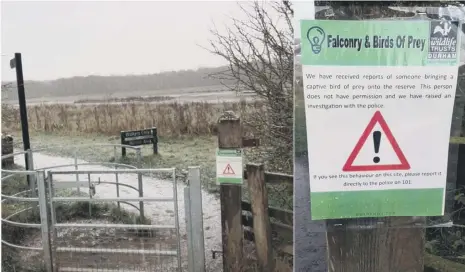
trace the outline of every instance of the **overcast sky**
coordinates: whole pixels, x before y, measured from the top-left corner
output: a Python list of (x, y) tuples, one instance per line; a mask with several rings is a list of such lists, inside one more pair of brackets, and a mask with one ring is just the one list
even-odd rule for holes
[(315, 9), (313, 1), (294, 1), (294, 6), (293, 4), (294, 10), (294, 37), (300, 37), (300, 20), (307, 19), (314, 19), (315, 12), (314, 11)]
[(163, 71), (218, 66), (226, 63), (220, 58), (215, 56), (198, 46), (198, 44), (207, 46), (212, 37), (209, 31), (213, 24), (224, 25), (228, 20), (227, 15), (237, 18), (244, 17), (236, 2), (212, 1), (199, 2), (164, 1), (138, 2), (131, 1), (123, 2), (86, 2), (82, 1), (70, 2), (1, 2), (1, 54), (2, 80), (15, 80), (14, 70), (9, 69), (9, 61), (15, 52), (22, 52), (25, 79), (34, 80), (46, 80), (73, 76), (139, 74), (155, 73)]

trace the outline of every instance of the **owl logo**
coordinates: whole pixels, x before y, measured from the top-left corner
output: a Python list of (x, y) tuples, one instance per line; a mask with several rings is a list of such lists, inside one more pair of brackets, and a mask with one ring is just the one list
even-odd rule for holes
[(452, 28), (452, 27), (451, 23), (445, 20), (442, 20), (439, 25), (436, 26), (433, 31), (433, 35), (437, 33), (439, 33), (444, 37), (448, 35)]

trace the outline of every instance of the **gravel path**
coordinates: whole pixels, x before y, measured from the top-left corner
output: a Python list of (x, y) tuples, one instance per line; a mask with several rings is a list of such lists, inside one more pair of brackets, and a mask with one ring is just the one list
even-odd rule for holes
[[(212, 259), (210, 250), (221, 250), (222, 246), (221, 235), (221, 213), (219, 200), (216, 196), (202, 190), (205, 246), (207, 271), (221, 271), (221, 258)], [(174, 206), (172, 202), (145, 202), (145, 215), (149, 217), (154, 224), (167, 224), (174, 223), (173, 213), (174, 211)], [(152, 177), (143, 176), (144, 194), (145, 197), (168, 197), (173, 196), (173, 185), (171, 181), (163, 180)], [(67, 158), (47, 155), (39, 153), (34, 153), (33, 161), (35, 169), (54, 166), (74, 164), (74, 158)], [(179, 181), (177, 190), (180, 231), (181, 237), (186, 237), (186, 230), (184, 204), (184, 192), (185, 184)], [(104, 198), (111, 197), (116, 197), (116, 189), (115, 185), (101, 184), (96, 186), (96, 194), (94, 197)], [(137, 175), (133, 174), (118, 174), (119, 182), (138, 187), (138, 182)], [(100, 174), (91, 176), (92, 182), (97, 180), (115, 182), (115, 174)], [(120, 187), (120, 197), (137, 197), (138, 192), (126, 187)], [(110, 170), (113, 168), (97, 165), (92, 165), (88, 166), (80, 166), (78, 170)], [(54, 181), (72, 181), (76, 180), (76, 175), (54, 175)], [(184, 267), (187, 262), (187, 243), (185, 239), (182, 239), (181, 244), (183, 261)], [(24, 167), (24, 156), (19, 156), (15, 158), (15, 162)], [(74, 166), (57, 168), (57, 170), (74, 170)], [(135, 212), (135, 209), (127, 205), (121, 204), (125, 209)], [(87, 175), (80, 175), (80, 181), (87, 181)], [(81, 188), (81, 191), (88, 192), (88, 188)], [(83, 160), (78, 160), (78, 163), (88, 163)]]

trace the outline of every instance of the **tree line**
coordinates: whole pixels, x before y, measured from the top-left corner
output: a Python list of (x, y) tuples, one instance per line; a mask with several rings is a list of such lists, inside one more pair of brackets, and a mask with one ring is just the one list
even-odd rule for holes
[[(97, 76), (93, 75), (87, 76), (79, 76), (68, 78), (60, 78), (55, 80), (41, 81), (25, 81), (26, 97), (29, 98), (54, 97), (77, 95), (104, 94), (110, 94), (120, 92), (128, 92), (128, 94), (135, 91), (151, 91), (171, 89), (213, 86), (224, 84), (228, 84), (228, 82), (209, 75), (220, 73), (228, 69), (225, 65), (224, 67), (205, 68), (201, 68), (194, 70), (186, 70), (163, 72), (154, 74), (140, 75), (106, 76)], [(8, 86), (6, 99), (11, 100), (17, 99), (16, 82), (2, 82), (2, 86)], [(25, 75), (26, 80), (28, 75)]]

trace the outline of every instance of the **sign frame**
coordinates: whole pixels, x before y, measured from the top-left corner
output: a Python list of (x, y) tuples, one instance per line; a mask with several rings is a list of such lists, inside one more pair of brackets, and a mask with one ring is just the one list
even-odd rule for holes
[(243, 163), (243, 156), (242, 148), (238, 148), (224, 149), (216, 149), (216, 181), (217, 185), (243, 185), (243, 170), (244, 172)]
[[(150, 145), (149, 144), (153, 145), (153, 154), (158, 154), (158, 139), (157, 130), (156, 126), (151, 128), (138, 130), (126, 131), (121, 131), (120, 134), (121, 144), (131, 146)], [(126, 157), (126, 148), (122, 146), (122, 157)]]
[[(318, 220), (400, 216), (443, 216), (445, 211), (444, 199), (447, 182), (447, 156), (450, 128), (442, 124), (449, 124), (453, 113), (453, 103), (460, 52), (456, 45), (460, 43), (461, 35), (458, 31), (460, 23), (437, 20), (412, 22), (407, 30), (398, 31), (400, 23), (395, 21), (356, 21), (300, 20), (301, 27), (302, 55), (301, 61), (305, 103), (310, 185), (312, 220)], [(451, 50), (437, 57), (433, 46), (438, 39), (451, 39)], [(442, 113), (441, 117), (429, 118), (422, 122), (415, 121), (413, 111), (420, 117), (433, 107)], [(435, 147), (427, 150), (415, 151), (421, 148), (416, 135), (428, 135), (426, 142), (436, 141)], [(358, 32), (344, 36), (343, 29), (336, 23), (348, 28), (357, 25)], [(332, 160), (316, 160), (316, 154), (324, 154), (331, 149)], [(335, 125), (334, 120), (344, 122), (343, 129), (328, 128), (328, 123)], [(412, 78), (407, 88), (402, 89), (409, 77), (396, 77), (405, 70), (410, 71), (405, 74)], [(382, 27), (386, 31), (388, 24), (392, 24), (384, 37), (376, 35)], [(428, 205), (415, 205), (422, 197), (428, 199)], [(360, 82), (364, 75), (372, 76), (373, 81)], [(436, 162), (434, 167), (430, 167), (432, 157)], [(379, 45), (383, 38), (387, 45)], [(435, 134), (431, 133), (431, 128), (436, 128)], [(373, 33), (363, 32), (371, 28)], [(436, 90), (436, 86), (448, 86)], [(345, 39), (346, 43), (336, 42)], [(350, 69), (359, 71), (349, 73)], [(311, 115), (313, 120), (307, 121)]]

